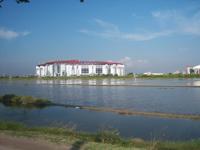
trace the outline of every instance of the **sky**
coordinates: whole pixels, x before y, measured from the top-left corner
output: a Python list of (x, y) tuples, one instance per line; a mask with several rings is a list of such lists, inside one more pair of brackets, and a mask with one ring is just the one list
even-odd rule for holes
[(141, 73), (146, 72), (174, 72), (178, 70), (182, 71), (188, 66), (200, 65), (200, 0), (85, 0), (84, 4), (77, 0), (61, 0), (57, 1), (37, 0), (32, 0), (27, 4), (18, 4), (13, 0), (5, 0), (2, 4), (2, 8), (0, 8), (0, 75), (8, 74), (13, 75), (19, 75), (34, 74), (36, 65), (47, 61), (56, 60), (65, 60), (69, 59), (90, 60), (118, 61), (125, 64), (127, 72)]

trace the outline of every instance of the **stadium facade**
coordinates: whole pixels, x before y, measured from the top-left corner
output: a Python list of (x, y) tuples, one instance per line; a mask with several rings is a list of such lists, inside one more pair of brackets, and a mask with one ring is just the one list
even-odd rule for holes
[(36, 68), (36, 75), (40, 77), (49, 77), (70, 76), (79, 76), (86, 75), (90, 76), (101, 75), (113, 75), (124, 76), (125, 74), (125, 68), (124, 64), (118, 62), (106, 61), (90, 61), (70, 60), (61, 60), (59, 61), (52, 61), (37, 65)]

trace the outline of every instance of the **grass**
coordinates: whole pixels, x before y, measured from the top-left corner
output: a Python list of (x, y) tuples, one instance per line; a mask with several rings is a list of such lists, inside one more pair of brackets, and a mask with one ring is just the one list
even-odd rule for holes
[(80, 132), (77, 131), (72, 128), (68, 128), (38, 127), (28, 127), (20, 123), (0, 121), (0, 132), (2, 133), (11, 135), (16, 136), (21, 136), (29, 138), (36, 138), (43, 139), (59, 144), (69, 144), (78, 149), (86, 149), (90, 150), (97, 149), (115, 149), (120, 150), (124, 149), (126, 150), (130, 149), (145, 150), (143, 149), (152, 150), (196, 150), (200, 149), (200, 139), (193, 140), (187, 141), (161, 141), (157, 140), (145, 141), (141, 139), (125, 139), (119, 136), (119, 133), (115, 130), (103, 130), (96, 133), (92, 133)]
[(174, 74), (168, 73), (170, 74), (158, 75), (147, 75), (141, 74), (137, 75), (137, 78), (153, 79), (158, 79), (156, 78), (163, 79), (175, 79), (180, 78), (181, 79), (196, 78), (200, 78), (200, 74)]
[(96, 133), (90, 133), (74, 131), (76, 130), (74, 128), (66, 127), (62, 127), (58, 128), (54, 127), (28, 127), (23, 124), (14, 122), (10, 122), (0, 121), (0, 131), (9, 131), (18, 135), (22, 135), (29, 136), (34, 135), (32, 136), (39, 135), (45, 135), (56, 136), (56, 139), (53, 140), (58, 142), (61, 140), (58, 138), (68, 138), (72, 140), (79, 140), (87, 142), (92, 142), (103, 143), (112, 144), (123, 145), (124, 143), (128, 144), (126, 140), (124, 140), (121, 138), (119, 136), (115, 131), (100, 131)]
[(37, 98), (35, 98), (31, 96), (17, 96), (13, 94), (7, 94), (3, 96), (0, 96), (0, 103), (4, 104), (6, 106), (24, 107), (35, 108), (33, 107), (37, 108), (41, 108), (51, 105), (51, 102), (45, 99)]
[(184, 119), (200, 120), (200, 115), (196, 114), (198, 115), (192, 114), (179, 114), (171, 113), (157, 112), (153, 112), (137, 111), (124, 109), (112, 108), (97, 107), (89, 106), (83, 106), (79, 108), (84, 109), (85, 109), (93, 111), (107, 112), (111, 112), (116, 113), (122, 115), (134, 115), (154, 117), (167, 118)]
[(104, 79), (128, 79), (133, 78), (133, 75), (120, 76), (114, 75), (90, 75), (92, 76), (86, 75), (82, 75), (84, 76), (70, 76), (54, 77), (44, 77), (28, 76), (0, 76), (0, 79), (5, 79), (20, 80), (34, 80), (38, 79), (49, 80), (63, 80), (78, 79), (87, 80), (91, 80), (95, 79), (96, 80), (101, 79), (99, 80)]
[(80, 76), (72, 76), (54, 77), (45, 77), (27, 76), (0, 76), (0, 79), (4, 79), (21, 80), (35, 80), (39, 79), (48, 80), (65, 80), (76, 79), (89, 80), (93, 80), (110, 79), (122, 79), (122, 80), (135, 78), (148, 79), (173, 79), (180, 78), (184, 79), (191, 78), (200, 78), (200, 74), (175, 74), (169, 73), (162, 75), (152, 75), (136, 74), (130, 73), (124, 76), (110, 75), (96, 75), (86, 76), (88, 75)]

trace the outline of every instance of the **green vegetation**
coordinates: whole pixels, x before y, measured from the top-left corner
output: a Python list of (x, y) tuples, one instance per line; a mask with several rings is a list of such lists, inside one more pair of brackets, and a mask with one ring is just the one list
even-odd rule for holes
[(96, 79), (94, 80), (103, 79), (129, 79), (135, 77), (131, 74), (129, 75), (124, 76), (110, 75), (101, 75), (85, 76), (87, 75), (81, 76), (70, 76), (54, 77), (44, 77), (28, 76), (0, 76), (0, 79), (5, 79), (20, 80), (34, 80), (38, 79), (47, 80), (63, 80), (78, 79), (87, 80), (91, 80)]
[(35, 80), (39, 78), (35, 76), (11, 76), (5, 75), (7, 76), (0, 76), (0, 80)]
[(56, 79), (64, 79), (62, 80), (75, 79), (90, 80), (96, 80), (100, 79), (98, 80), (105, 79), (129, 79), (134, 77), (131, 75), (122, 76), (114, 75), (97, 75), (89, 76), (85, 75), (83, 76), (71, 76), (55, 77), (41, 77), (40, 79), (48, 80), (51, 79), (49, 80)]
[(149, 117), (153, 117), (168, 118), (185, 119), (200, 120), (200, 115), (190, 114), (178, 114), (172, 113), (156, 112), (152, 112), (138, 111), (123, 109), (112, 108), (98, 107), (93, 107), (89, 106), (91, 107), (85, 106), (78, 106), (82, 109), (85, 109), (93, 111), (106, 112), (111, 112), (116, 113), (122, 115), (136, 115)]
[(163, 79), (167, 79), (180, 78), (184, 78), (182, 79), (187, 78), (185, 79), (190, 78), (200, 78), (200, 74), (174, 74), (168, 73), (170, 74), (158, 75), (147, 75), (141, 74), (137, 75), (137, 78), (141, 78), (154, 79), (158, 78)]
[(44, 139), (55, 143), (64, 144), (69, 144), (81, 149), (91, 149), (89, 150), (98, 149), (126, 149), (131, 149), (135, 148), (139, 150), (146, 150), (144, 149), (151, 150), (189, 150), (196, 150), (200, 149), (200, 139), (193, 140), (189, 141), (163, 141), (155, 140), (145, 141), (141, 139), (136, 138), (134, 139), (125, 139), (119, 136), (119, 133), (115, 130), (103, 130), (96, 133), (92, 133), (80, 132), (76, 131), (74, 128), (66, 127), (61, 128), (49, 127), (28, 127), (23, 124), (11, 122), (8, 122), (0, 121), (0, 132), (6, 134), (10, 134), (13, 136), (21, 136), (29, 138), (35, 138)]
[(127, 79), (138, 78), (155, 79), (159, 78), (161, 79), (165, 79), (182, 78), (200, 78), (200, 75), (198, 74), (174, 74), (170, 73), (162, 75), (152, 75), (136, 74), (130, 73), (124, 76), (110, 75), (103, 75), (85, 76), (71, 76), (53, 77), (45, 77), (27, 76), (0, 76), (0, 79), (4, 79), (21, 80), (35, 80), (39, 79), (46, 80), (64, 80), (77, 79), (88, 80), (92, 80), (111, 79)]
[(6, 106), (10, 106), (23, 107), (34, 108), (34, 107), (36, 108), (40, 108), (51, 105), (51, 102), (45, 99), (30, 97), (32, 96), (17, 96), (13, 94), (7, 94), (3, 96), (0, 96), (0, 103), (4, 104)]

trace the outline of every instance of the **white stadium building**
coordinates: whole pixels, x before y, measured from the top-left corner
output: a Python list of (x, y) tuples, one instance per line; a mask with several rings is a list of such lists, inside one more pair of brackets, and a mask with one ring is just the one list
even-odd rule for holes
[(37, 65), (36, 68), (36, 75), (40, 77), (44, 77), (48, 76), (50, 77), (69, 76), (78, 76), (87, 75), (91, 76), (96, 75), (116, 75), (121, 76), (125, 75), (125, 68), (124, 64), (118, 62), (102, 61), (90, 61), (70, 60), (62, 60), (60, 61), (52, 61)]
[(196, 65), (198, 66), (188, 67), (187, 66), (186, 73), (189, 74), (200, 74), (200, 65)]

